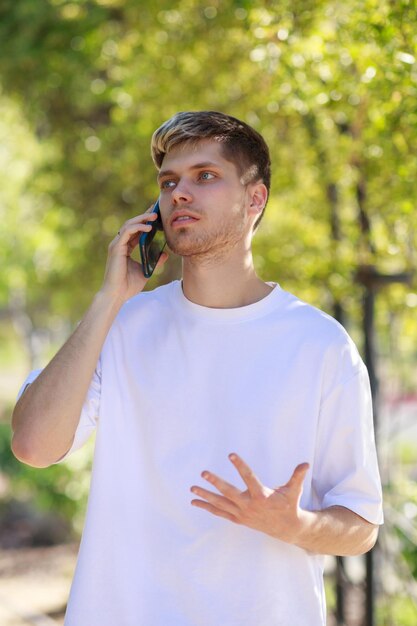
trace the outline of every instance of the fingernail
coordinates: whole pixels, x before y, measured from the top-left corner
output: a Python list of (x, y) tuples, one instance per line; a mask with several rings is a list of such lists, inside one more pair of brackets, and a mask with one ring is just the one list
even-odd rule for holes
[(205, 471), (203, 471), (201, 475), (204, 479), (208, 479), (209, 477), (209, 472)]
[(235, 462), (237, 458), (235, 454), (233, 453), (232, 453), (229, 455), (229, 459), (234, 462), (234, 460)]

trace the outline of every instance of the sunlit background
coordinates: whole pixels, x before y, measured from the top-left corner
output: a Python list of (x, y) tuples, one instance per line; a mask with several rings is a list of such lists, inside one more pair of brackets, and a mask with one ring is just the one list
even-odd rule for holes
[[(217, 109), (241, 118), (261, 132), (270, 145), (273, 164), (273, 187), (264, 220), (254, 242), (258, 273), (341, 320), (375, 370), (380, 384), (375, 386), (378, 447), (384, 484), (386, 521), (374, 558), (374, 623), (380, 626), (414, 626), (417, 622), (417, 419), (417, 282), (415, 277), (417, 209), (417, 12), (414, 0), (284, 0), (280, 1), (210, 0), (157, 1), (153, 0), (3, 0), (0, 6), (0, 606), (0, 622), (8, 626), (32, 623), (61, 624), (88, 492), (92, 445), (74, 455), (67, 463), (44, 470), (34, 470), (15, 462), (9, 450), (11, 410), (19, 387), (30, 369), (44, 366), (77, 323), (101, 283), (108, 244), (125, 220), (145, 210), (158, 193), (148, 144), (153, 130), (178, 110)], [(339, 562), (339, 601), (336, 592), (335, 562), (329, 558), (326, 581), (330, 624), (364, 625), (366, 585), (363, 558)], [(178, 259), (151, 280), (150, 287), (178, 276)]]

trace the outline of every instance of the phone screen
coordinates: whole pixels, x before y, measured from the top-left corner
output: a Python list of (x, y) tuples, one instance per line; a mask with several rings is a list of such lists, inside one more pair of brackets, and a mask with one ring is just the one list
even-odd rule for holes
[(151, 212), (152, 213), (157, 213), (158, 217), (155, 221), (149, 221), (148, 223), (152, 225), (151, 231), (142, 234), (139, 239), (139, 245), (141, 260), (144, 276), (150, 278), (152, 275), (159, 259), (166, 244), (166, 241), (159, 209), (159, 199), (155, 204)]

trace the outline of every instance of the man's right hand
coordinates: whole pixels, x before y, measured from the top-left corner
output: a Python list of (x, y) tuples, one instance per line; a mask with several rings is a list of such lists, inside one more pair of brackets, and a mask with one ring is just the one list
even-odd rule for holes
[[(109, 245), (104, 280), (100, 292), (117, 301), (122, 303), (141, 292), (148, 279), (144, 276), (141, 264), (135, 261), (131, 257), (132, 252), (138, 244), (141, 233), (150, 231), (152, 226), (146, 222), (157, 220), (157, 215), (151, 212), (152, 206), (143, 214), (135, 217), (125, 222), (116, 236)], [(159, 267), (165, 263), (168, 257), (167, 253), (163, 252), (156, 267)]]
[[(101, 290), (96, 294), (90, 307), (73, 333), (55, 356), (20, 398), (14, 410), (12, 420), (13, 435), (12, 448), (17, 458), (35, 467), (45, 467), (61, 458), (71, 447), (87, 392), (104, 342), (116, 315), (125, 301), (141, 291), (147, 281), (139, 263), (130, 258), (142, 232), (150, 231), (151, 226), (146, 223), (155, 219), (157, 215), (148, 212), (129, 220), (121, 227), (120, 232), (110, 244), (104, 281)], [(159, 262), (161, 266), (166, 260), (168, 255), (164, 252)]]

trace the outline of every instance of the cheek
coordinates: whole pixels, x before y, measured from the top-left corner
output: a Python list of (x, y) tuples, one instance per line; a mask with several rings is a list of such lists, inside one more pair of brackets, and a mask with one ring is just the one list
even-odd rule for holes
[(166, 191), (161, 191), (160, 194), (159, 199), (159, 203), (161, 216), (163, 220), (166, 219), (167, 216), (169, 212), (169, 207), (171, 203), (170, 193)]

